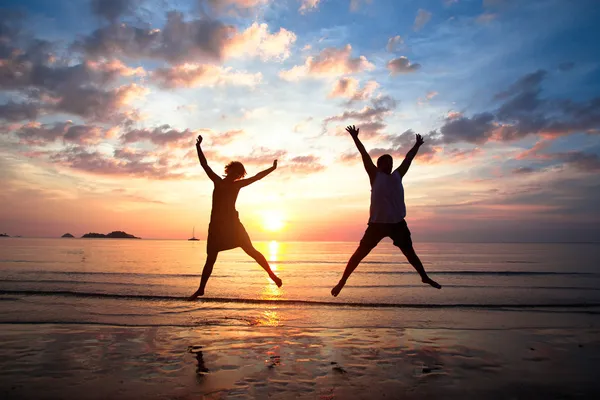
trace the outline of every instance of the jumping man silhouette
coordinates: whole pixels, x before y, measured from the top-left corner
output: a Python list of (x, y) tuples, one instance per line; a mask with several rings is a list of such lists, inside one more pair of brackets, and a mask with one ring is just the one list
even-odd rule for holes
[(368, 226), (357, 249), (348, 261), (346, 268), (340, 281), (331, 291), (332, 296), (337, 296), (345, 285), (349, 277), (359, 264), (384, 237), (390, 237), (395, 245), (399, 247), (410, 263), (421, 276), (422, 282), (430, 285), (435, 288), (441, 289), (441, 285), (429, 278), (419, 258), (413, 248), (410, 232), (405, 220), (406, 212), (402, 179), (408, 170), (420, 147), (424, 142), (421, 135), (416, 134), (416, 142), (414, 146), (407, 154), (400, 166), (392, 172), (393, 160), (388, 153), (378, 158), (376, 167), (358, 136), (360, 131), (354, 126), (349, 126), (345, 129), (353, 139), (361, 155), (363, 163), (370, 180), (371, 190), (370, 216)]
[(210, 168), (201, 148), (202, 136), (197, 136), (196, 147), (200, 163), (209, 178), (213, 181), (214, 187), (212, 199), (212, 208), (207, 241), (207, 257), (198, 290), (188, 300), (193, 300), (203, 295), (208, 280), (211, 274), (219, 252), (233, 248), (240, 247), (262, 267), (268, 273), (270, 278), (281, 288), (282, 282), (272, 271), (265, 257), (253, 247), (252, 243), (244, 227), (240, 221), (235, 205), (240, 189), (253, 183), (265, 177), (277, 168), (277, 160), (273, 161), (273, 166), (247, 179), (242, 179), (246, 174), (243, 164), (236, 161), (229, 163), (225, 168), (225, 177), (221, 178)]

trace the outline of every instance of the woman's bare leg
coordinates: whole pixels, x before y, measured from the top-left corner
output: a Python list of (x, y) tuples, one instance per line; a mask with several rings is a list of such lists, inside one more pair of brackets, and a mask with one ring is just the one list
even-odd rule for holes
[(275, 275), (271, 269), (269, 264), (264, 255), (254, 248), (251, 243), (242, 247), (242, 249), (251, 257), (268, 273), (270, 278), (274, 281), (278, 287), (282, 287), (282, 280)]
[(187, 299), (190, 300), (194, 300), (198, 297), (204, 295), (204, 291), (207, 283), (212, 273), (213, 269), (215, 263), (217, 258), (218, 252), (211, 252), (213, 251), (207, 253), (207, 257), (202, 274), (200, 285), (197, 291)]

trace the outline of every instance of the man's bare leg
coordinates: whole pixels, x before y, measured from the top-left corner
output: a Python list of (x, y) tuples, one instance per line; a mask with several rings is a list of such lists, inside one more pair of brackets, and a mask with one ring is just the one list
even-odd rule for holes
[(412, 265), (422, 278), (422, 282), (430, 285), (435, 288), (440, 289), (442, 286), (430, 278), (428, 276), (422, 264), (413, 247), (412, 246), (408, 247), (400, 248), (403, 253), (411, 265)]
[(279, 288), (282, 286), (282, 280), (274, 274), (269, 265), (264, 255), (254, 248), (252, 244), (245, 246), (241, 248), (251, 257), (267, 272), (269, 276)]
[(213, 268), (217, 258), (218, 252), (207, 252), (207, 257), (202, 274), (200, 285), (197, 291), (187, 299), (193, 302), (197, 297), (205, 295), (204, 294), (205, 287), (210, 276), (212, 274)]
[(359, 246), (351, 257), (348, 262), (345, 270), (342, 277), (336, 286), (331, 290), (331, 294), (336, 298), (340, 292), (345, 285), (349, 277), (363, 259), (370, 253), (371, 249), (366, 247), (363, 247), (359, 245)]

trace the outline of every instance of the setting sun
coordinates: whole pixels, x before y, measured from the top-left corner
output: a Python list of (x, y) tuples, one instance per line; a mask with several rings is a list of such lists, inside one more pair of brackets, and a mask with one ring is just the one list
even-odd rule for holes
[(270, 231), (278, 231), (282, 230), (285, 224), (283, 214), (282, 212), (273, 210), (263, 212), (263, 229)]

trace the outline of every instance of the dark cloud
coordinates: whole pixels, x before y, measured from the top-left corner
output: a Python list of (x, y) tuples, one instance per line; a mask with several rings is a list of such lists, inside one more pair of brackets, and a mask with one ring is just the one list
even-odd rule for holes
[(161, 165), (153, 159), (154, 153), (140, 153), (136, 156), (132, 156), (128, 151), (116, 151), (113, 156), (108, 156), (97, 151), (92, 151), (80, 146), (73, 146), (59, 152), (49, 153), (49, 160), (54, 163), (73, 169), (100, 175), (122, 176), (126, 176), (138, 178), (159, 179), (180, 179), (185, 177), (183, 173), (173, 172), (177, 166)]
[(185, 20), (182, 12), (172, 11), (167, 14), (167, 21), (162, 29), (156, 29), (149, 27), (137, 27), (125, 24), (119, 24), (115, 23), (99, 29), (75, 42), (72, 48), (84, 52), (87, 56), (97, 58), (125, 57), (132, 58), (146, 58), (164, 60), (173, 63), (197, 61), (219, 61), (223, 58), (226, 45), (236, 31), (234, 27), (206, 17), (189, 21)]
[(502, 102), (496, 110), (477, 114), (472, 117), (447, 118), (440, 131), (444, 134), (444, 141), (448, 143), (463, 141), (474, 143), (483, 143), (489, 140), (508, 141), (517, 140), (532, 134), (541, 134), (553, 136), (559, 136), (579, 132), (596, 133), (600, 132), (600, 97), (593, 98), (586, 101), (578, 102), (568, 99), (552, 99), (542, 97), (542, 84), (548, 73), (542, 69), (521, 78), (506, 90), (497, 94), (494, 99)]
[(144, 93), (144, 89), (134, 84), (117, 87), (111, 87), (119, 77), (135, 75), (144, 72), (139, 69), (133, 70), (117, 61), (89, 62), (75, 62), (69, 57), (63, 59), (57, 56), (52, 43), (33, 38), (19, 27), (7, 26), (5, 19), (0, 19), (0, 30), (2, 37), (0, 44), (0, 89), (15, 91), (25, 100), (21, 103), (10, 102), (0, 105), (0, 118), (14, 121), (19, 120), (34, 119), (42, 112), (62, 112), (97, 121), (120, 122), (125, 119), (125, 115), (120, 109), (136, 96)]
[(91, 125), (77, 125), (70, 121), (62, 123), (46, 124), (32, 123), (24, 125), (16, 131), (16, 136), (20, 138), (25, 143), (43, 146), (61, 139), (64, 143), (81, 144), (92, 144), (97, 143), (103, 139), (106, 135), (105, 130), (97, 126)]
[(383, 121), (383, 118), (393, 111), (397, 106), (396, 100), (388, 96), (381, 96), (371, 100), (371, 104), (359, 110), (348, 110), (339, 115), (326, 118), (323, 122), (325, 131), (330, 122), (353, 121), (357, 121), (364, 137), (371, 137), (380, 134), (381, 130), (385, 129), (386, 125)]
[(129, 144), (147, 141), (161, 147), (165, 146), (178, 147), (184, 147), (191, 146), (194, 142), (195, 132), (188, 129), (182, 131), (173, 128), (167, 124), (151, 129), (136, 129), (130, 130), (122, 134), (120, 138), (123, 144)]
[(492, 132), (493, 127), (494, 115), (487, 113), (480, 113), (482, 114), (477, 114), (470, 118), (468, 117), (460, 117), (451, 119), (447, 119), (445, 124), (441, 128), (441, 132), (446, 143), (450, 143), (462, 141), (473, 143), (483, 143), (488, 139)]
[(4, 120), (12, 122), (27, 120), (35, 120), (40, 113), (42, 106), (38, 103), (29, 102), (25, 103), (17, 103), (10, 101), (5, 104), (0, 104), (0, 120)]
[(404, 74), (409, 73), (415, 72), (422, 67), (417, 63), (411, 63), (407, 57), (401, 56), (388, 62), (387, 67), (391, 74), (392, 75)]
[(556, 158), (563, 161), (566, 164), (573, 167), (578, 170), (585, 172), (596, 172), (600, 171), (600, 157), (596, 154), (586, 153), (579, 151), (570, 151), (572, 152), (561, 153), (557, 153), (553, 155)]

